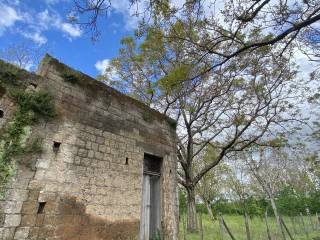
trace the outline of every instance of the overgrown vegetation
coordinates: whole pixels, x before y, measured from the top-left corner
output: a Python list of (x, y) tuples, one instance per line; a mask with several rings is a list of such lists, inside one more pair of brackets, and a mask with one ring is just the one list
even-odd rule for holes
[(13, 66), (0, 61), (0, 70), (1, 68), (0, 75), (0, 88), (4, 89), (3, 85), (18, 86), (22, 84), (18, 81), (17, 80), (17, 75), (18, 71), (16, 67)]
[[(9, 96), (18, 106), (13, 115), (12, 119), (4, 130), (0, 137), (0, 194), (2, 195), (7, 184), (14, 171), (14, 165), (13, 163), (14, 159), (24, 154), (33, 154), (41, 152), (41, 139), (35, 137), (32, 141), (28, 141), (31, 130), (30, 126), (41, 118), (48, 120), (56, 116), (53, 98), (49, 93), (42, 90), (35, 92), (28, 92), (21, 88), (11, 86), (9, 89)], [(7, 85), (4, 79), (6, 77), (11, 78), (8, 80), (16, 80), (17, 78), (15, 72), (10, 71), (7, 73), (1, 73), (1, 85)], [(10, 81), (11, 85), (12, 81)]]

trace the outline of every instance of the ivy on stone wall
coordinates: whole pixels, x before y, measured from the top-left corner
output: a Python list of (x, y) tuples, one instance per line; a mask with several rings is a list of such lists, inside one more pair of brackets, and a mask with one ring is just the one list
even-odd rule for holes
[(0, 137), (0, 195), (2, 195), (8, 182), (14, 171), (14, 159), (25, 154), (33, 154), (41, 152), (41, 139), (35, 139), (31, 142), (27, 140), (31, 132), (31, 125), (41, 118), (49, 120), (56, 116), (53, 98), (48, 92), (42, 90), (33, 92), (27, 91), (19, 88), (9, 87), (9, 97), (17, 104), (17, 108), (13, 115), (12, 120), (7, 125)]

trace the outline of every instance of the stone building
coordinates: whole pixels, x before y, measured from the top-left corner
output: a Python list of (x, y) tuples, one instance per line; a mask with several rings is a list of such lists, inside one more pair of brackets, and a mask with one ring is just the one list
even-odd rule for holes
[[(53, 97), (57, 115), (52, 120), (39, 120), (29, 127), (27, 141), (35, 136), (41, 140), (41, 152), (24, 154), (13, 161), (14, 169), (0, 203), (0, 239), (61, 239), (70, 240), (135, 239), (152, 239), (152, 235), (160, 233), (163, 239), (178, 240), (178, 221), (176, 183), (175, 122), (160, 113), (84, 74), (70, 68), (46, 54), (39, 67), (37, 74), (30, 73), (2, 62), (0, 66), (0, 81), (13, 76), (27, 92), (48, 91)], [(10, 97), (10, 84), (0, 86), (0, 138), (10, 124), (18, 105)]]

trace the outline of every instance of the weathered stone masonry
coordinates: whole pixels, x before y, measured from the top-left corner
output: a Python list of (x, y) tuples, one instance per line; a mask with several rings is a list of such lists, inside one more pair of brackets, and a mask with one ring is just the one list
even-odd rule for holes
[[(32, 135), (40, 136), (43, 140), (43, 152), (27, 160), (29, 164), (17, 164), (15, 174), (8, 185), (5, 197), (1, 202), (0, 239), (63, 239), (67, 240), (124, 239), (138, 239), (140, 219), (144, 152), (163, 158), (161, 172), (161, 222), (162, 232), (165, 239), (178, 239), (178, 226), (176, 187), (175, 127), (171, 120), (141, 103), (106, 86), (77, 71), (73, 70), (47, 55), (42, 62), (37, 75), (23, 71), (24, 81), (33, 84), (34, 91), (45, 89), (54, 95), (58, 116), (50, 122), (42, 121), (32, 128)], [(0, 96), (0, 108), (4, 113), (4, 117), (0, 119), (0, 129), (7, 125), (15, 106), (6, 93)]]

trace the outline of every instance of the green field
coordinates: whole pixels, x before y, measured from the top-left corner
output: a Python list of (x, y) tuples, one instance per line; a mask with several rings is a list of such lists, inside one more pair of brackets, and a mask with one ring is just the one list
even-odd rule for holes
[[(309, 217), (305, 216), (303, 220), (305, 225), (306, 231), (305, 231), (300, 217), (293, 220), (295, 221), (294, 225), (289, 217), (283, 217), (284, 221), (292, 235), (295, 240), (311, 240), (315, 239), (320, 240), (320, 227), (315, 216), (312, 217), (311, 222)], [(223, 216), (225, 221), (230, 229), (236, 240), (246, 240), (245, 225), (243, 216), (227, 215)], [(219, 221), (215, 221), (215, 223), (212, 223), (207, 215), (202, 215), (203, 229), (204, 240), (221, 240), (221, 235), (220, 230)], [(251, 240), (268, 240), (267, 232), (265, 223), (264, 218), (256, 217), (250, 219)], [(182, 217), (180, 224), (180, 239), (183, 240), (185, 239), (190, 240), (200, 240), (200, 234), (185, 234), (184, 225), (182, 222), (182, 218), (185, 222), (185, 217)], [(277, 229), (276, 222), (274, 217), (269, 217), (268, 220), (270, 231), (272, 235), (272, 240), (282, 240), (281, 236), (277, 233)], [(232, 239), (228, 235), (226, 231), (224, 231), (224, 240)], [(290, 240), (289, 236), (287, 234), (286, 238)], [(306, 230), (309, 233), (307, 238)]]

